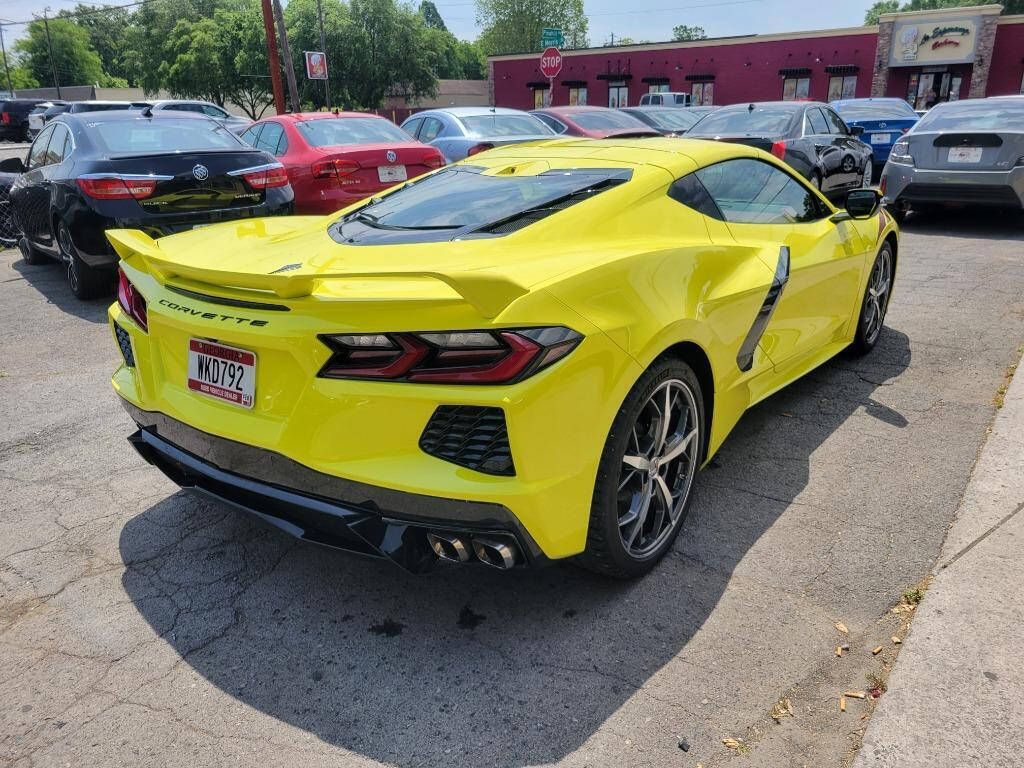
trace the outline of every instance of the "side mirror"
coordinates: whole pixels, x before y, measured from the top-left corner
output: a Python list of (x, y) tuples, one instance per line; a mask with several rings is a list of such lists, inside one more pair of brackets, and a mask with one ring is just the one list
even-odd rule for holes
[(853, 126), (849, 126), (849, 130), (851, 135), (856, 137), (861, 136), (864, 132), (864, 127), (859, 125), (855, 125)]
[(851, 219), (863, 219), (870, 218), (877, 211), (880, 204), (881, 198), (877, 190), (873, 189), (857, 189), (848, 193), (845, 202), (846, 211)]
[(25, 172), (26, 168), (23, 159), (16, 157), (0, 160), (0, 172), (12, 173), (16, 173), (20, 174)]

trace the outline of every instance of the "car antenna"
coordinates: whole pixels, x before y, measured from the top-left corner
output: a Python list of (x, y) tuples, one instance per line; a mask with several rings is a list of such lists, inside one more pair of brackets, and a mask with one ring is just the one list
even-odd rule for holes
[(754, 111), (755, 107), (755, 105), (754, 103), (750, 103), (748, 106), (748, 111), (750, 112)]
[(152, 111), (152, 106), (147, 104), (141, 111), (141, 116), (149, 118), (153, 116)]

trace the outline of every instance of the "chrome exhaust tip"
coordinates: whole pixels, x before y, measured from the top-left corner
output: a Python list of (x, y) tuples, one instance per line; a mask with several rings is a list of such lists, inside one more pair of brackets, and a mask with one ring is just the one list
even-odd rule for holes
[(497, 539), (483, 538), (472, 538), (472, 544), (474, 553), (480, 562), (502, 570), (510, 569), (515, 565), (518, 558), (518, 550), (514, 543)]
[(440, 559), (463, 563), (470, 561), (470, 551), (462, 537), (453, 534), (428, 532), (427, 537), (428, 543)]

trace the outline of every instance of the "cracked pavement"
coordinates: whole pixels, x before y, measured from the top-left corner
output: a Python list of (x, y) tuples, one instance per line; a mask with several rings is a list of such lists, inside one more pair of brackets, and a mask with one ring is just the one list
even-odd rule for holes
[[(106, 301), (79, 303), (71, 297), (58, 265), (25, 266), (15, 251), (0, 252), (0, 645), (0, 766), (51, 766), (396, 765), (719, 766), (746, 759), (720, 742), (735, 737), (762, 766), (842, 766), (856, 747), (871, 705), (854, 701), (845, 715), (835, 709), (839, 689), (866, 687), (866, 678), (894, 661), (894, 650), (869, 654), (900, 626), (890, 607), (932, 567), (994, 411), (993, 397), (1024, 336), (1024, 227), (1019, 217), (957, 212), (906, 224), (888, 326), (875, 353), (862, 360), (841, 356), (749, 412), (698, 481), (692, 512), (673, 551), (646, 580), (626, 584), (602, 580), (565, 565), (532, 574), (446, 567), (415, 579), (390, 566), (295, 542), (232, 510), (181, 492), (135, 454), (124, 439), (132, 428), (108, 384), (118, 353), (105, 320)], [(768, 713), (783, 695), (791, 699), (795, 715), (773, 724)], [(836, 659), (837, 620), (849, 627), (850, 653)]]

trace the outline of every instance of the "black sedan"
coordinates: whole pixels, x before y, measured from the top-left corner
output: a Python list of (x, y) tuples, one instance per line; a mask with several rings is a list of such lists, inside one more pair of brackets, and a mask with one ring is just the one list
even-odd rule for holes
[(138, 228), (155, 238), (212, 223), (251, 217), (292, 213), (293, 193), (282, 165), (270, 154), (244, 144), (229, 131), (207, 117), (185, 113), (151, 113), (145, 110), (60, 115), (44, 127), (30, 148), (26, 162), (16, 158), (0, 162), (0, 171), (22, 172), (10, 191), (11, 210), (23, 236), (19, 243), (25, 262), (34, 263), (51, 256), (67, 264), (69, 284), (78, 298), (94, 297), (111, 287), (118, 258), (103, 234), (107, 228)]
[(830, 106), (823, 103), (786, 101), (742, 104), (723, 107), (708, 115), (687, 132), (687, 138), (702, 138), (747, 144), (767, 151), (786, 162), (828, 196), (837, 196), (850, 189), (870, 186), (872, 177), (872, 148), (857, 138), (862, 132), (861, 128), (849, 128)]
[(715, 110), (714, 106), (684, 107), (656, 106), (620, 107), (620, 111), (630, 114), (666, 136), (678, 136), (685, 133), (707, 114)]

